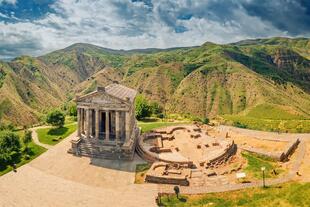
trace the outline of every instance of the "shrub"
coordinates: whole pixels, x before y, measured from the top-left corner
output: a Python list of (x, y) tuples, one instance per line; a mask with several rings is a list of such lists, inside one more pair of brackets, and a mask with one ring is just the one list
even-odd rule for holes
[(138, 95), (136, 99), (135, 104), (136, 118), (139, 120), (144, 119), (142, 118), (148, 117), (150, 116), (152, 112), (150, 107), (145, 97), (141, 95)]
[(32, 140), (32, 131), (28, 130), (25, 130), (24, 133), (23, 139), (22, 140), (25, 145), (26, 152), (28, 149), (28, 145)]
[(77, 115), (77, 108), (76, 104), (71, 104), (70, 106), (69, 104), (67, 111), (68, 111), (68, 115), (71, 116), (72, 116), (76, 117)]
[(207, 118), (205, 118), (201, 121), (205, 124), (209, 124), (210, 121), (209, 118), (205, 117)]
[(156, 102), (151, 102), (149, 105), (150, 109), (152, 113), (152, 114), (157, 116), (161, 114), (163, 110), (163, 108)]
[(19, 154), (21, 146), (19, 136), (14, 133), (10, 131), (5, 131), (0, 134), (0, 164), (9, 163)]
[(65, 122), (65, 116), (62, 112), (58, 110), (53, 110), (55, 111), (50, 112), (47, 116), (46, 122), (51, 125), (59, 127), (59, 128), (63, 126)]
[(236, 123), (235, 121), (233, 125), (236, 127), (241, 128), (247, 128), (247, 125), (242, 123), (238, 121)]

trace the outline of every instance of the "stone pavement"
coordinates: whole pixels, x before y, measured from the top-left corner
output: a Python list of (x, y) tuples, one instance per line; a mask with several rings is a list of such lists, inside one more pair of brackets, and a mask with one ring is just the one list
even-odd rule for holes
[[(0, 177), (0, 207), (31, 207), (52, 206), (50, 207), (91, 206), (95, 207), (100, 206), (155, 206), (155, 198), (157, 192), (168, 193), (173, 193), (173, 185), (133, 184), (135, 175), (134, 170), (137, 163), (144, 162), (136, 156), (134, 162), (112, 161), (73, 156), (67, 152), (70, 146), (70, 139), (76, 135), (75, 133), (70, 136), (58, 144), (50, 148), (48, 151), (29, 163), (17, 169), (16, 173), (12, 172)], [(299, 171), (300, 165), (305, 162), (304, 157), (306, 153), (306, 138), (310, 136), (305, 134), (301, 136), (297, 135), (289, 135), (289, 137), (299, 137), (303, 139), (298, 148), (290, 171), (288, 175), (279, 179), (267, 180), (267, 185), (277, 184), (289, 181), (296, 178), (296, 171)], [(225, 185), (225, 179), (223, 185), (202, 187), (197, 182), (197, 187), (181, 187), (181, 193), (188, 194), (196, 194), (236, 190), (245, 188), (262, 186), (262, 182), (243, 184)], [(263, 134), (271, 138), (277, 137), (277, 135), (263, 132)], [(259, 136), (259, 133), (250, 131), (251, 135)]]
[(155, 206), (155, 197), (157, 193), (157, 186), (152, 184), (133, 184), (135, 175), (135, 165), (144, 161), (136, 157), (133, 162), (112, 161), (104, 160), (92, 159), (84, 157), (76, 157), (67, 153), (70, 143), (70, 139), (77, 134), (74, 133), (66, 139), (48, 150), (48, 151), (29, 163), (17, 169), (16, 173), (12, 172), (0, 177), (0, 207), (9, 207), (13, 206), (20, 207), (39, 207), (52, 206), (50, 207), (90, 206), (94, 207), (101, 206)]

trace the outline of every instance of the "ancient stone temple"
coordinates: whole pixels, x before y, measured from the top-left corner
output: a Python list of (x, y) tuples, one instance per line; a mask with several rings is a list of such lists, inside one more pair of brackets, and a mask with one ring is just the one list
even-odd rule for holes
[(76, 98), (78, 115), (78, 131), (76, 139), (71, 141), (73, 147), (68, 151), (76, 155), (78, 155), (111, 159), (116, 159), (129, 160), (133, 159), (136, 144), (140, 132), (135, 118), (135, 114), (134, 103), (137, 92), (134, 90), (118, 84), (112, 84), (105, 87), (98, 87), (96, 91), (90, 93)]

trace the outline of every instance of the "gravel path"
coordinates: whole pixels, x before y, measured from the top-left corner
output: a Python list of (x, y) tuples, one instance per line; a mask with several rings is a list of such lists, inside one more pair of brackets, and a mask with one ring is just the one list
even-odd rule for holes
[(38, 136), (38, 135), (36, 131), (37, 129), (46, 128), (47, 128), (51, 126), (41, 126), (37, 127), (31, 128), (28, 130), (32, 131), (32, 138), (34, 142), (34, 143), (47, 149), (49, 149), (53, 147), (53, 146), (46, 144), (40, 142)]

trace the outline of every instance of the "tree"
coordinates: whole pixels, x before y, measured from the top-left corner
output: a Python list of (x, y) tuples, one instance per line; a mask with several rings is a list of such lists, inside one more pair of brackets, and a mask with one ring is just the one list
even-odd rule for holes
[(65, 116), (63, 112), (62, 114), (62, 112), (58, 110), (53, 110), (55, 111), (50, 112), (47, 116), (46, 122), (51, 125), (59, 127), (59, 128), (63, 126), (65, 121)]
[(68, 107), (67, 112), (68, 110), (68, 115), (71, 116), (77, 116), (77, 108), (76, 104), (70, 104)]
[(151, 102), (149, 106), (150, 106), (150, 109), (153, 115), (159, 116), (162, 112), (163, 110), (161, 106), (156, 102)]
[(152, 112), (150, 107), (145, 97), (141, 95), (138, 95), (136, 98), (135, 105), (136, 117), (139, 121), (140, 120), (143, 118), (148, 117), (150, 116)]
[(28, 151), (28, 145), (32, 140), (32, 131), (28, 130), (26, 130), (25, 129), (23, 138), (22, 140), (25, 145), (25, 150)]
[(11, 162), (14, 158), (20, 151), (21, 146), (19, 136), (16, 134), (10, 131), (4, 131), (0, 133), (0, 164), (7, 163)]

